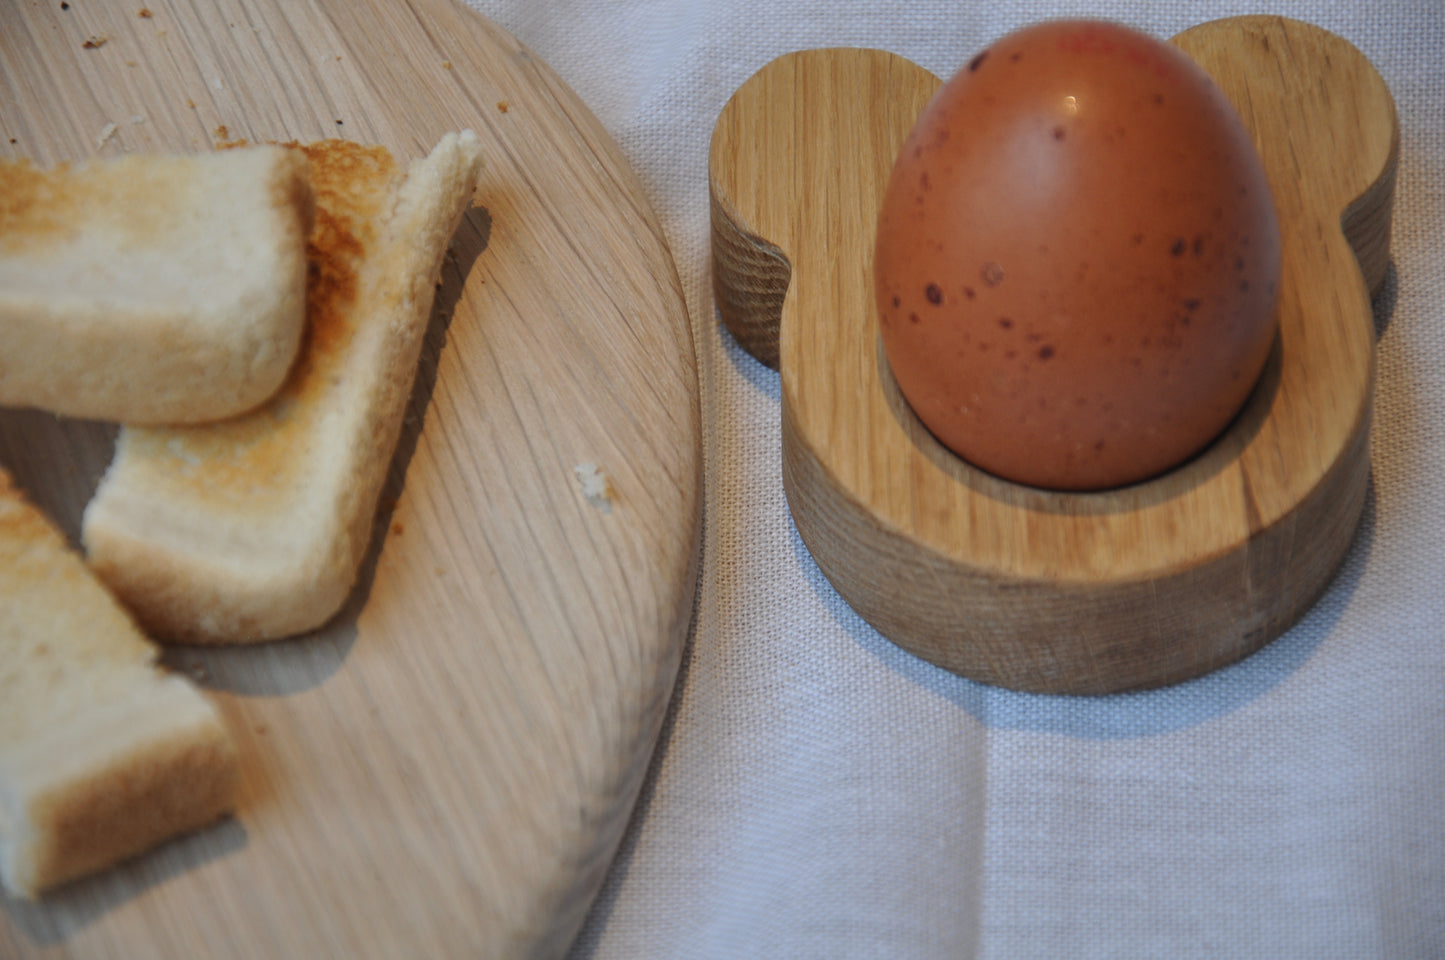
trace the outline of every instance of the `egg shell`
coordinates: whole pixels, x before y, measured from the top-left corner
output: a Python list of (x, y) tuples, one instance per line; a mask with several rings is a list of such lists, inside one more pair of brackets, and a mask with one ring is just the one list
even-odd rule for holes
[(1269, 185), (1254, 145), (1234, 108), (1203, 70), (1176, 48), (1129, 28), (1099, 21), (1055, 21), (1022, 29), (977, 55), (938, 91), (907, 138), (890, 178), (879, 217), (874, 268), (882, 339), (892, 373), (913, 411), (940, 441), (972, 464), (1010, 480), (1041, 487), (1078, 490), (1114, 487), (1149, 478), (1188, 459), (1210, 443), (1239, 411), (1262, 372), (1275, 335), (1281, 235)]

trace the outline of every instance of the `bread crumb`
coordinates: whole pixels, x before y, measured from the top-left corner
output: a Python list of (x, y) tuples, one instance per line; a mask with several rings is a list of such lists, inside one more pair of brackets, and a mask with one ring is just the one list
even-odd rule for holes
[(404, 525), (399, 521), (394, 521), (391, 525), (391, 533), (398, 536), (404, 534)]
[(115, 134), (118, 128), (116, 123), (109, 122), (101, 129), (96, 142), (97, 149), (102, 148)]
[(507, 101), (497, 101), (496, 106), (497, 110), (502, 113), (507, 113), (509, 109), (509, 105)]
[(227, 126), (223, 124), (217, 126), (213, 132), (216, 137), (221, 140), (228, 140), (230, 137), (230, 133)]
[(82, 49), (97, 49), (104, 45), (108, 42), (108, 38), (102, 35), (95, 35), (82, 42)]
[(452, 69), (452, 62), (449, 60), (444, 60), (440, 63), (443, 69)]
[(137, 16), (140, 18), (148, 19), (153, 16), (152, 11), (147, 8), (143, 7), (137, 11)]
[(613, 490), (610, 480), (595, 463), (585, 462), (575, 465), (573, 470), (580, 484), (583, 495), (589, 504), (605, 513), (611, 513), (613, 498)]

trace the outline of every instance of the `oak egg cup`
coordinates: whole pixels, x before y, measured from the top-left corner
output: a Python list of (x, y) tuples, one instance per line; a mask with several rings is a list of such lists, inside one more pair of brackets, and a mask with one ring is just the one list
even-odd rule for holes
[(1104, 694), (1176, 683), (1238, 660), (1280, 635), (1312, 605), (1336, 574), (1357, 529), (1368, 487), (1375, 334), (1371, 297), (1385, 279), (1398, 140), (1395, 105), (1383, 80), (1355, 46), (1317, 27), (1279, 17), (1249, 16), (1203, 23), (1171, 39), (1213, 76), (1250, 128), (1267, 172), (1280, 219), (1282, 255), (1277, 338), (1262, 378), (1234, 423), (1200, 455), (1157, 478), (1127, 487), (1088, 493), (1056, 492), (1011, 483), (975, 468), (941, 445), (919, 422), (893, 382), (879, 337), (872, 282), (874, 225), (893, 159), (940, 79), (895, 54), (852, 48), (801, 51), (773, 60), (739, 88), (718, 117), (709, 157), (714, 294), (720, 314), (741, 347), (781, 373), (783, 481), (796, 528), (825, 575), (853, 609), (891, 641), (936, 665), (978, 681), (1037, 693)]

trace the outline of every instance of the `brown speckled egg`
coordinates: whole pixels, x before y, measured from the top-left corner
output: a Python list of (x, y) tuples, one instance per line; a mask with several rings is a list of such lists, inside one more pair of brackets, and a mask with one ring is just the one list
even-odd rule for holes
[(1098, 489), (1144, 480), (1185, 461), (1210, 443), (1237, 413), (1261, 374), (1275, 334), (1281, 247), (1278, 222), (1263, 166), (1236, 111), (1207, 75), (1179, 49), (1122, 26), (1093, 21), (1059, 21), (1030, 27), (1002, 38), (963, 67), (930, 102), (908, 138), (891, 175), (878, 223), (875, 276), (882, 337), (891, 370), (911, 408), (940, 441), (970, 463), (1009, 480), (1047, 488)]

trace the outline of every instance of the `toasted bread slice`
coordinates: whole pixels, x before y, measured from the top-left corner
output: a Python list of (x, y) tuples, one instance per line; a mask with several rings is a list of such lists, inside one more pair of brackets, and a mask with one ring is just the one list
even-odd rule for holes
[(130, 617), (96, 580), (52, 524), (18, 493), (7, 474), (0, 470), (0, 879), (12, 893), (27, 897), (140, 852), (169, 837), (209, 823), (233, 808), (238, 780), (238, 757), (221, 719), (207, 698), (184, 678), (155, 668), (156, 647), (141, 635)]
[(113, 461), (84, 514), (82, 538), (93, 568), (157, 639), (196, 642), (251, 642), (293, 635), (321, 626), (344, 604), (359, 570), (415, 373), (443, 256), (474, 191), (481, 161), (478, 140), (470, 131), (445, 136), (427, 157), (403, 170), (383, 148), (332, 140), (305, 146), (317, 200), (317, 221), (311, 242), (312, 276), (308, 294), (309, 334), (293, 374), (276, 397), (251, 414), (222, 423), (190, 427), (121, 429)]
[(302, 155), (270, 145), (192, 155), (137, 155), (41, 170), (24, 161), (0, 163), (0, 405), (36, 407), (71, 416), (135, 423), (201, 422), (231, 416), (255, 407), (277, 391), (296, 356), (304, 324), (305, 244), (312, 220), (311, 195)]

